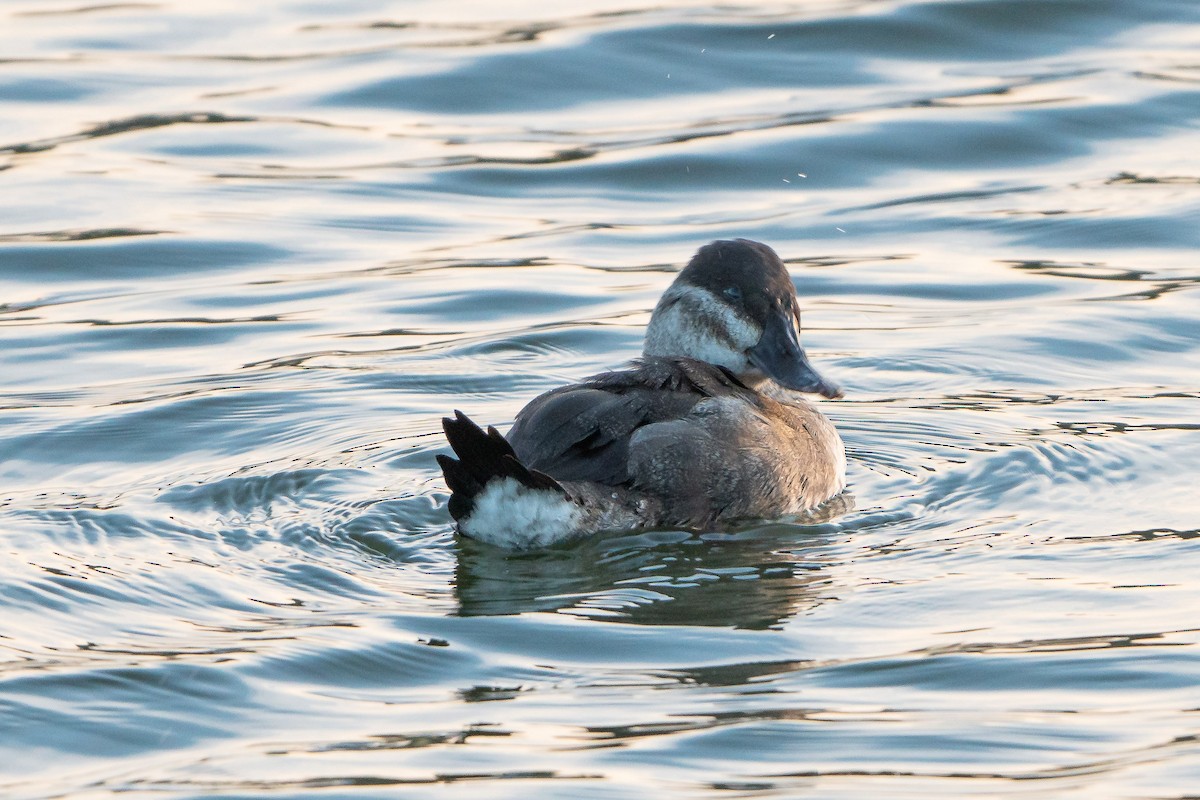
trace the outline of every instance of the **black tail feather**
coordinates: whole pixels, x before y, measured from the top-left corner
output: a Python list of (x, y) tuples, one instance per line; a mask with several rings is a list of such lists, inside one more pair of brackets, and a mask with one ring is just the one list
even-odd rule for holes
[(511, 446), (495, 428), (489, 426), (487, 433), (460, 411), (455, 410), (455, 419), (443, 418), (443, 430), (457, 459), (442, 454), (436, 457), (452, 495), (447, 508), (454, 520), (460, 520), (469, 515), (473, 509), (475, 497), (494, 479), (509, 477), (532, 489), (563, 491), (561, 486), (550, 476), (524, 466), (516, 456)]

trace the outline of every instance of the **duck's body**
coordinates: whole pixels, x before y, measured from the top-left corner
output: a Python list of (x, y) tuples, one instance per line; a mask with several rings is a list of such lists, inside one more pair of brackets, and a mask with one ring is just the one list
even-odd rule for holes
[(521, 411), (506, 439), (492, 428), (486, 433), (459, 412), (443, 424), (457, 459), (438, 456), (452, 494), (449, 510), (464, 535), (514, 549), (538, 547), (596, 531), (665, 526), (704, 529), (733, 519), (771, 517), (810, 509), (842, 491), (845, 485), (845, 450), (833, 425), (797, 391), (839, 396), (841, 392), (814, 372), (798, 342), (799, 317), (794, 288), (781, 261), (769, 247), (745, 240), (715, 242), (701, 249), (660, 300), (648, 327), (644, 355), (631, 369), (601, 374), (539, 396)]

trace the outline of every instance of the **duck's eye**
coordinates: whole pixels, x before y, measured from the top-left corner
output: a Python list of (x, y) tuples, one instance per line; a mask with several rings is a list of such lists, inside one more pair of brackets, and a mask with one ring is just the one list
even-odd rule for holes
[(742, 293), (740, 288), (736, 286), (731, 286), (724, 289), (723, 294), (729, 299), (735, 301), (740, 301), (742, 298)]

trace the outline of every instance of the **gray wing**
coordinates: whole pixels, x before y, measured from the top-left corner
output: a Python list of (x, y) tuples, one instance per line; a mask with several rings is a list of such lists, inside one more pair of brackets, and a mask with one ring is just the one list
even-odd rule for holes
[(650, 424), (683, 418), (704, 398), (732, 394), (750, 397), (754, 394), (719, 367), (686, 359), (653, 358), (637, 363), (633, 369), (595, 376), (580, 384), (563, 387), (539, 396), (521, 411), (507, 437), (521, 463), (561, 481), (590, 481), (618, 487), (629, 482), (627, 468), (630, 439), (639, 428)]

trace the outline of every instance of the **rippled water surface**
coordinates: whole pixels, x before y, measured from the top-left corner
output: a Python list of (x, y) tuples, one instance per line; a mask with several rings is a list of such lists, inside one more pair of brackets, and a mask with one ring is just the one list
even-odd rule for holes
[[(0, 4), (0, 794), (7, 798), (484, 797), (908, 797), (1185, 798), (1200, 788), (1200, 306), (1200, 5), (1191, 0), (819, 0), (782, 4), (289, 1), (95, 4), (13, 0)], [(699, 244), (730, 235), (765, 240), (787, 259), (803, 302), (809, 353), (847, 396), (823, 405), (849, 446), (850, 497), (827, 514), (696, 536), (672, 530), (609, 536), (546, 552), (508, 555), (454, 536), (434, 455), (445, 451), (438, 420), (453, 407), (503, 427), (535, 393), (633, 358), (654, 300)]]

